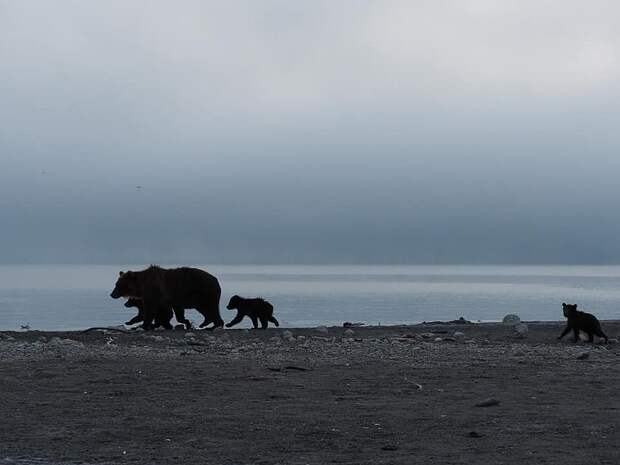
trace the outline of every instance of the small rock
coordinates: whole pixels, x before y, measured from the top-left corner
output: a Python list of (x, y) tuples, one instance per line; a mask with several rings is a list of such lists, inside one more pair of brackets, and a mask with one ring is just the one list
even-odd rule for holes
[(453, 337), (458, 340), (460, 340), (464, 339), (465, 335), (463, 332), (457, 331), (455, 333), (454, 331)]
[(578, 360), (584, 360), (590, 357), (588, 352), (583, 352), (579, 354), (578, 354), (576, 358)]
[(303, 341), (307, 338), (305, 336), (301, 335), (297, 337), (297, 340), (299, 341)]
[(608, 338), (608, 343), (612, 344), (616, 344), (620, 341), (616, 338), (610, 338), (609, 340)]
[(528, 330), (528, 326), (523, 323), (519, 323), (514, 326), (514, 329), (517, 336), (522, 338), (527, 336)]
[(149, 336), (149, 340), (150, 339), (157, 342), (161, 342), (165, 341), (165, 338), (163, 336), (153, 335), (154, 336)]
[(481, 438), (485, 435), (483, 435), (475, 431), (470, 431), (467, 436), (471, 438)]
[(430, 339), (435, 337), (435, 334), (431, 332), (427, 332), (429, 333), (421, 333), (419, 336), (424, 339)]
[(346, 329), (343, 334), (348, 337), (352, 337), (355, 333), (352, 329)]
[(502, 323), (505, 325), (510, 326), (514, 326), (520, 323), (521, 321), (519, 316), (515, 314), (508, 314), (503, 318)]
[(321, 333), (326, 334), (328, 333), (328, 328), (326, 326), (322, 325), (316, 327), (315, 330)]
[(381, 447), (381, 450), (386, 451), (395, 451), (399, 450), (399, 447), (395, 445), (385, 445)]
[(197, 335), (196, 334), (192, 332), (189, 332), (185, 333), (184, 337), (189, 338), (193, 338)]
[(282, 338), (287, 339), (293, 338), (293, 333), (291, 331), (287, 330), (286, 330), (282, 332)]
[(438, 337), (434, 339), (434, 342), (441, 342), (444, 340), (440, 337)]
[(281, 344), (281, 338), (278, 336), (274, 336), (270, 338), (270, 342), (274, 343), (275, 344)]
[(481, 401), (476, 404), (477, 407), (486, 407), (495, 406), (500, 404), (500, 401), (494, 398), (488, 398), (482, 401)]

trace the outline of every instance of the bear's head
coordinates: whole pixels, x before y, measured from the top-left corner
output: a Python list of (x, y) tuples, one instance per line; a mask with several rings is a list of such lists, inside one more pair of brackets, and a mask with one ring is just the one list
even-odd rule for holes
[(140, 286), (138, 274), (134, 272), (130, 271), (125, 272), (121, 271), (118, 278), (115, 286), (110, 296), (115, 299), (122, 297), (129, 298), (140, 298)]
[(563, 313), (565, 317), (568, 317), (574, 315), (577, 311), (577, 304), (568, 304), (564, 303), (562, 304), (563, 308)]
[(237, 295), (234, 295), (230, 300), (226, 308), (230, 310), (237, 309), (241, 301), (241, 297)]

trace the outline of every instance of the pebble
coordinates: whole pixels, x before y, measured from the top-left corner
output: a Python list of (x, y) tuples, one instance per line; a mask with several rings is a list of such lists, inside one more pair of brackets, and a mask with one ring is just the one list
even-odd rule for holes
[(189, 338), (193, 338), (197, 335), (196, 334), (192, 332), (189, 332), (185, 333), (184, 337)]
[(495, 406), (500, 404), (500, 401), (494, 398), (488, 398), (486, 399), (481, 401), (476, 404), (477, 407), (486, 407)]
[(576, 358), (576, 359), (580, 360), (584, 360), (590, 357), (588, 352), (583, 352), (579, 354), (578, 354)]
[(352, 337), (355, 333), (352, 329), (346, 329), (343, 334), (348, 337)]
[(528, 326), (523, 323), (519, 323), (514, 326), (515, 333), (516, 332), (517, 337), (526, 337), (528, 332)]

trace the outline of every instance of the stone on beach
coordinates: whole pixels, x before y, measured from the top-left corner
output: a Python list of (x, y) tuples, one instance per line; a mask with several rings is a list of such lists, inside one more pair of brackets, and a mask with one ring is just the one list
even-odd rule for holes
[(488, 398), (476, 403), (477, 408), (478, 407), (486, 407), (495, 406), (500, 404), (500, 401), (494, 398)]
[(521, 321), (519, 316), (515, 314), (508, 314), (503, 318), (502, 323), (505, 325), (510, 326), (514, 326), (520, 323)]
[(321, 333), (326, 334), (328, 333), (328, 328), (326, 326), (322, 325), (315, 327), (315, 330)]
[(514, 328), (515, 332), (518, 337), (526, 337), (528, 332), (528, 326), (523, 323), (519, 323), (514, 326)]

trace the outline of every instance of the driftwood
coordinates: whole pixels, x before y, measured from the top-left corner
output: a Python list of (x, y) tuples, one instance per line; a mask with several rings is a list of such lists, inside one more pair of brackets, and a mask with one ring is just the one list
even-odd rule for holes
[(124, 329), (107, 327), (92, 327), (82, 331), (82, 333), (87, 333), (93, 331), (114, 331), (122, 333), (131, 333), (132, 331)]

